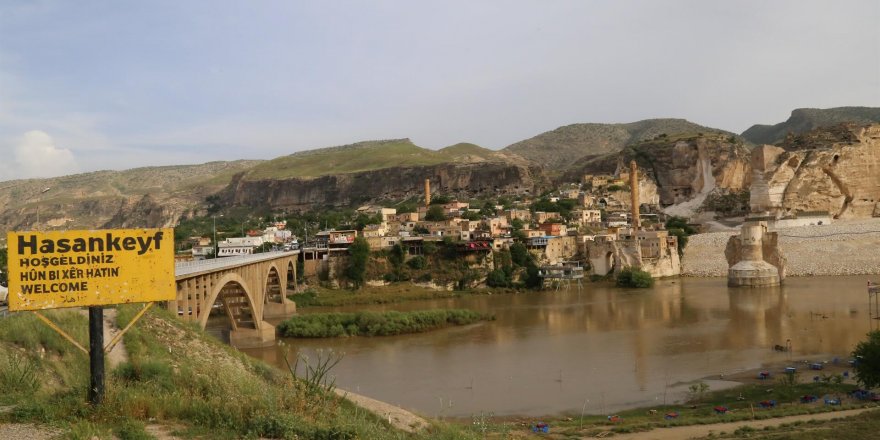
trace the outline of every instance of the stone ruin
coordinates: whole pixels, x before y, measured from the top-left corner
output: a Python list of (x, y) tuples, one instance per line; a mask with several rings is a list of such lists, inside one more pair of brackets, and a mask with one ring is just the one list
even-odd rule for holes
[(728, 285), (734, 287), (744, 286), (755, 287), (776, 286), (781, 284), (785, 277), (785, 259), (778, 247), (778, 232), (768, 232), (766, 218), (754, 217), (748, 220), (742, 225), (740, 235), (730, 237), (725, 250), (725, 256), (729, 264), (728, 277)]

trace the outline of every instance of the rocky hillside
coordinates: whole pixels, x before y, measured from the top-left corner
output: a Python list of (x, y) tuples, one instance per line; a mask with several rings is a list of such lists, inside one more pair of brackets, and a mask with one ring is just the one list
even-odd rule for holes
[(573, 163), (587, 156), (601, 155), (619, 151), (625, 146), (664, 134), (670, 135), (685, 133), (695, 134), (704, 133), (721, 133), (727, 135), (734, 134), (721, 130), (702, 126), (683, 119), (650, 119), (631, 123), (617, 124), (600, 124), (592, 123), (568, 125), (538, 135), (532, 138), (513, 144), (500, 151), (516, 154), (535, 163), (544, 164), (551, 173), (564, 171)]
[[(828, 212), (837, 218), (851, 218), (880, 216), (880, 124), (865, 126), (846, 124), (841, 126), (821, 129), (798, 136), (791, 140), (791, 145), (803, 145), (809, 148), (793, 150), (772, 146), (762, 146), (753, 151), (752, 165), (755, 170), (755, 185), (752, 189), (752, 209), (786, 215), (807, 211), (819, 211)], [(842, 133), (843, 128), (847, 130), (847, 134)]]
[(772, 125), (754, 125), (742, 133), (742, 137), (755, 144), (774, 144), (784, 140), (789, 133), (796, 135), (802, 134), (817, 128), (830, 126), (846, 122), (854, 123), (862, 125), (880, 121), (880, 108), (874, 107), (837, 107), (839, 108), (821, 109), (804, 108), (793, 110), (787, 121)]
[(672, 214), (690, 216), (713, 190), (728, 191), (739, 191), (749, 187), (751, 171), (749, 161), (749, 150), (741, 143), (725, 134), (704, 134), (700, 135), (661, 136), (630, 145), (619, 152), (598, 156), (585, 157), (573, 165), (563, 178), (567, 181), (578, 181), (583, 174), (615, 174), (626, 168), (631, 160), (635, 160), (645, 177), (640, 197), (645, 202), (654, 199)]
[(534, 193), (549, 187), (541, 167), (494, 162), (446, 163), (431, 165), (402, 166), (350, 173), (326, 175), (313, 178), (278, 178), (256, 179), (248, 173), (234, 180), (221, 194), (221, 199), (225, 205), (255, 207), (268, 206), (274, 209), (300, 210), (318, 206), (350, 206), (380, 199), (402, 199), (423, 195), (425, 178), (430, 179), (432, 192), (456, 195), (464, 199), (502, 194)]
[(180, 218), (192, 215), (194, 210), (199, 208), (206, 197), (224, 188), (235, 174), (253, 167), (259, 161), (237, 161), (233, 162), (214, 162), (198, 165), (138, 168), (125, 171), (103, 171), (45, 179), (35, 179), (0, 182), (0, 238), (5, 241), (5, 231), (28, 229), (48, 230), (53, 228), (64, 229), (118, 227), (160, 227), (174, 225)]

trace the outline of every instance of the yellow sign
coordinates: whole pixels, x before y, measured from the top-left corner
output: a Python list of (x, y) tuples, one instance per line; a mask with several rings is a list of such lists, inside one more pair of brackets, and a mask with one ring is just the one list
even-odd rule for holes
[(8, 302), (10, 311), (31, 310), (173, 300), (176, 296), (173, 229), (128, 229), (122, 230), (65, 231), (47, 232), (8, 232), (8, 251), (9, 283)]

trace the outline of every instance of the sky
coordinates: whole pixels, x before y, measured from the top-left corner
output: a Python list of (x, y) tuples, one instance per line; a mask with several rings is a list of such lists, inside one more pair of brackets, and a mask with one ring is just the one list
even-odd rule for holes
[(563, 125), (586, 122), (619, 123), (662, 117), (684, 118), (705, 125), (740, 133), (754, 123), (782, 123), (795, 107), (880, 106), (880, 0), (805, 1), (637, 1), (619, 0), (597, 1), (151, 1), (147, 2), (3, 0), (0, 4), (0, 181), (111, 169), (242, 159), (267, 159), (304, 150), (376, 139), (409, 138), (419, 146), (435, 149), (465, 141), (495, 150)]

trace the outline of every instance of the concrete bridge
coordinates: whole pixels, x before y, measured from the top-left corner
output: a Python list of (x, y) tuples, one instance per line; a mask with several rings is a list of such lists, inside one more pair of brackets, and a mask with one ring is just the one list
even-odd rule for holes
[(287, 289), (296, 289), (296, 268), (299, 251), (286, 251), (195, 261), (180, 262), (176, 264), (177, 300), (167, 302), (167, 309), (185, 321), (197, 322), (204, 330), (210, 315), (227, 317), (231, 327), (229, 344), (241, 348), (269, 345), (275, 341), (275, 327), (264, 320), (271, 318), (284, 318), (296, 312), (296, 304), (285, 297)]

